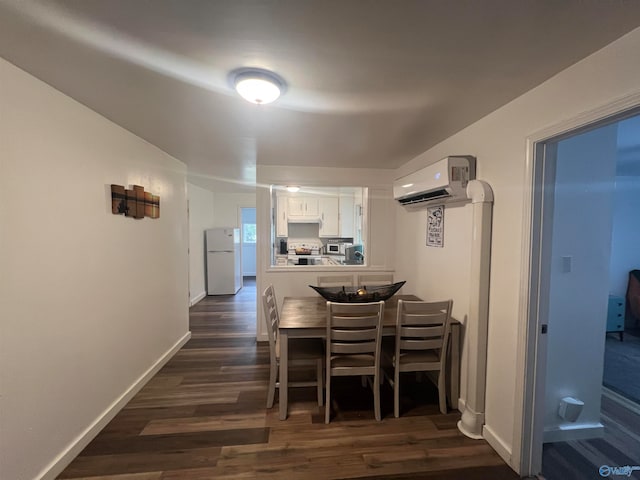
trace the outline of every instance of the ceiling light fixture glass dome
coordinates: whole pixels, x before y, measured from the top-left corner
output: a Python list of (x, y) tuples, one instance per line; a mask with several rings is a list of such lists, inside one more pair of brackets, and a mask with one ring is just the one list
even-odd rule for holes
[(257, 104), (267, 104), (276, 100), (284, 92), (286, 84), (283, 79), (274, 73), (267, 70), (255, 68), (241, 68), (231, 72), (230, 77), (232, 85), (241, 96), (248, 101)]

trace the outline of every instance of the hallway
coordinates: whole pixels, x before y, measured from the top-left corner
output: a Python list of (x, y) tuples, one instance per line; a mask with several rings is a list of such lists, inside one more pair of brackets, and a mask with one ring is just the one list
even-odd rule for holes
[(405, 401), (405, 412), (400, 419), (393, 418), (391, 392), (387, 385), (383, 394), (383, 422), (375, 422), (371, 406), (371, 393), (358, 382), (334, 386), (338, 408), (336, 417), (329, 426), (323, 423), (324, 409), (317, 406), (314, 389), (291, 389), (290, 394), (290, 417), (284, 422), (279, 421), (277, 407), (265, 410), (269, 357), (267, 344), (255, 344), (255, 280), (245, 281), (245, 285), (236, 296), (207, 297), (190, 309), (190, 326), (193, 337), (61, 474), (59, 479), (88, 478), (122, 480), (177, 480), (261, 478), (272, 479), (336, 479), (357, 478), (378, 479), (510, 480), (519, 478), (485, 442), (465, 438), (456, 427), (460, 412), (439, 414), (435, 392), (421, 383), (417, 392), (412, 385), (406, 389), (413, 399)]

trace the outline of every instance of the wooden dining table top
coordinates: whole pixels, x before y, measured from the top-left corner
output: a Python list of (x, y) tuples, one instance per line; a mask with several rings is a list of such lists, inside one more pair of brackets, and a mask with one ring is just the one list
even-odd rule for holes
[[(319, 295), (314, 296), (302, 297), (285, 297), (279, 323), (279, 329), (303, 329), (326, 328), (327, 316), (327, 301)], [(397, 309), (398, 299), (418, 301), (422, 299), (414, 295), (395, 295), (385, 301), (383, 327), (396, 327)]]

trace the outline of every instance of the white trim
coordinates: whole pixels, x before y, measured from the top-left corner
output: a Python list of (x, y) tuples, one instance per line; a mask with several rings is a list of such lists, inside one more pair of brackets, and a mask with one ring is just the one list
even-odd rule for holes
[(550, 430), (545, 430), (544, 435), (544, 443), (557, 442), (563, 442), (567, 441), (600, 438), (604, 436), (604, 426), (600, 423), (593, 424), (588, 424), (566, 425)]
[(37, 480), (54, 480), (71, 462), (98, 434), (116, 415), (142, 388), (175, 354), (191, 337), (191, 332), (188, 332), (180, 339), (168, 350), (145, 372), (103, 412), (47, 466), (34, 478)]
[(206, 292), (204, 291), (202, 291), (191, 300), (190, 301), (190, 307), (196, 304), (204, 298), (206, 297)]
[(531, 239), (537, 225), (534, 225), (533, 196), (536, 144), (614, 117), (624, 115), (624, 113), (640, 106), (640, 91), (636, 91), (597, 108), (587, 111), (572, 118), (566, 119), (533, 133), (526, 138), (526, 151), (524, 183), (523, 222), (523, 246), (521, 260), (521, 279), (518, 321), (518, 338), (516, 368), (516, 397), (514, 419), (512, 466), (521, 476), (536, 475), (532, 468), (542, 459), (536, 459), (537, 453), (532, 455), (533, 450), (542, 450), (534, 448), (534, 424), (539, 423), (543, 406), (538, 405), (532, 400), (536, 390), (536, 369), (538, 365), (536, 355), (538, 343), (537, 324), (528, 317), (531, 309), (530, 295), (535, 284), (532, 280), (532, 262), (539, 260), (532, 258), (533, 246)]
[(500, 456), (507, 464), (511, 464), (512, 458), (512, 452), (507, 444), (495, 434), (491, 427), (485, 424), (483, 427), (483, 437), (489, 444)]
[(640, 90), (622, 97), (607, 104), (579, 114), (572, 118), (564, 120), (539, 130), (527, 137), (527, 145), (532, 147), (534, 143), (554, 138), (569, 133), (574, 134), (574, 131), (621, 115), (640, 106)]

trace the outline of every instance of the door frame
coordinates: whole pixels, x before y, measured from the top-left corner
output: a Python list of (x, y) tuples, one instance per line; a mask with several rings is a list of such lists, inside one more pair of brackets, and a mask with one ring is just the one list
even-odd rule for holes
[[(238, 228), (240, 229), (240, 247), (242, 252), (244, 244), (243, 238), (243, 233), (242, 208), (252, 208), (256, 210), (256, 226), (257, 224), (257, 209), (255, 204), (252, 205), (248, 204), (238, 204), (237, 207)], [(256, 278), (257, 276), (258, 267), (257, 264), (257, 242), (256, 244)], [(242, 275), (244, 276), (244, 271), (242, 271)], [(241, 265), (241, 271), (242, 269), (242, 263)]]
[(550, 197), (554, 193), (547, 186), (555, 183), (550, 166), (555, 154), (551, 144), (563, 139), (640, 113), (640, 92), (636, 92), (602, 106), (533, 133), (526, 140), (526, 148), (523, 217), (523, 245), (521, 263), (522, 270), (518, 321), (515, 410), (512, 458), (511, 463), (521, 476), (540, 474), (542, 459), (544, 404), (544, 392), (546, 377), (546, 339), (539, 333), (545, 320), (539, 316), (545, 300), (541, 293), (541, 280), (550, 262), (541, 246), (551, 238), (547, 226), (552, 224), (553, 212)]

